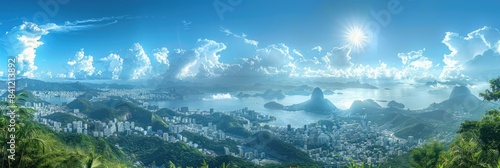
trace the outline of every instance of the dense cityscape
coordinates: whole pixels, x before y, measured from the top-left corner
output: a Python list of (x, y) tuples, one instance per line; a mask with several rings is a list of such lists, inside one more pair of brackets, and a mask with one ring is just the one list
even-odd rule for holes
[[(332, 166), (341, 167), (353, 159), (359, 162), (366, 161), (370, 163), (379, 164), (392, 155), (401, 155), (407, 152), (413, 147), (420, 145), (424, 143), (421, 139), (415, 139), (411, 136), (404, 138), (395, 137), (392, 132), (380, 129), (378, 125), (361, 117), (341, 117), (329, 116), (328, 123), (312, 123), (299, 128), (270, 126), (264, 123), (272, 121), (273, 116), (259, 114), (253, 110), (244, 108), (233, 111), (218, 111), (213, 109), (205, 110), (189, 110), (189, 106), (176, 109), (177, 116), (162, 118), (169, 125), (168, 130), (153, 130), (152, 126), (142, 127), (136, 125), (125, 117), (120, 121), (116, 119), (107, 121), (91, 120), (79, 111), (81, 109), (70, 109), (64, 106), (41, 103), (32, 103), (26, 102), (24, 106), (37, 110), (34, 120), (44, 124), (59, 132), (82, 134), (94, 137), (103, 137), (118, 136), (124, 138), (128, 135), (157, 136), (168, 142), (173, 143), (180, 141), (185, 143), (189, 146), (197, 149), (207, 155), (217, 156), (215, 152), (204, 148), (198, 144), (194, 143), (179, 133), (186, 131), (197, 134), (215, 141), (230, 139), (239, 143), (237, 151), (230, 151), (228, 147), (224, 147), (224, 154), (244, 158), (256, 164), (279, 163), (272, 158), (266, 157), (266, 153), (250, 147), (244, 147), (249, 137), (241, 137), (226, 133), (211, 123), (204, 125), (197, 123), (195, 118), (189, 116), (194, 115), (210, 115), (217, 113), (237, 118), (245, 121), (244, 128), (253, 134), (262, 131), (269, 131), (276, 139), (292, 144), (297, 148), (305, 152), (313, 159)], [(134, 90), (105, 90), (104, 94), (95, 97), (91, 100), (105, 99), (109, 96), (125, 96), (130, 97), (142, 95), (136, 99), (149, 99), (155, 96), (148, 96), (145, 90), (136, 89)], [(83, 92), (52, 92), (32, 91), (35, 95), (45, 99), (53, 96), (77, 99)], [(65, 124), (44, 117), (57, 112), (68, 114), (78, 118), (85, 119), (90, 122), (72, 121)], [(158, 107), (150, 106), (147, 102), (143, 102), (140, 107), (148, 109), (152, 112), (158, 111)], [(251, 124), (256, 121), (260, 124)], [(89, 128), (92, 123), (93, 130)]]

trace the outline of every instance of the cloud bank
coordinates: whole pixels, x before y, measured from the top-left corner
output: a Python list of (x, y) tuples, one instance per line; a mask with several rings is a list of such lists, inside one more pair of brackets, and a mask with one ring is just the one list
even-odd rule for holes
[[(489, 27), (482, 27), (463, 36), (454, 32), (447, 32), (441, 42), (449, 49), (449, 53), (436, 57), (430, 57), (425, 54), (425, 48), (396, 54), (400, 62), (389, 64), (381, 60), (377, 63), (366, 65), (353, 61), (353, 52), (349, 46), (340, 46), (329, 48), (318, 46), (302, 51), (282, 43), (259, 46), (259, 41), (248, 39), (245, 34), (236, 34), (221, 26), (220, 31), (255, 47), (255, 54), (240, 56), (237, 62), (229, 63), (221, 61), (235, 56), (224, 52), (228, 47), (225, 43), (210, 39), (198, 39), (192, 48), (183, 48), (169, 49), (167, 45), (147, 51), (139, 42), (132, 44), (126, 51), (112, 52), (106, 55), (88, 55), (85, 51), (93, 52), (91, 48), (82, 49), (76, 52), (66, 63), (67, 72), (54, 75), (58, 78), (84, 79), (136, 80), (154, 78), (164, 78), (171, 80), (219, 79), (239, 77), (249, 79), (267, 78), (280, 79), (284, 78), (319, 77), (336, 78), (410, 80), (422, 81), (435, 80), (467, 80), (483, 75), (490, 76), (500, 71), (500, 67), (495, 66), (500, 59), (500, 30)], [(53, 77), (52, 72), (39, 72), (36, 63), (36, 50), (44, 44), (43, 37), (51, 33), (63, 33), (71, 31), (77, 31), (116, 23), (119, 17), (109, 17), (68, 22), (61, 24), (50, 23), (41, 25), (29, 22), (24, 22), (8, 31), (0, 40), (2, 45), (10, 56), (16, 56), (18, 60), (18, 75), (31, 78)]]

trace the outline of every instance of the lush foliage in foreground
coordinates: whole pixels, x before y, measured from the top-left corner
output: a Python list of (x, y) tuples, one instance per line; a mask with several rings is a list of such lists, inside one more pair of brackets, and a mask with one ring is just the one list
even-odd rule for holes
[[(102, 139), (95, 139), (80, 135), (71, 135), (63, 133), (55, 133), (50, 128), (35, 122), (31, 121), (34, 110), (27, 108), (23, 108), (17, 105), (23, 103), (26, 95), (21, 92), (16, 100), (16, 104), (8, 104), (4, 102), (0, 105), (1, 109), (0, 124), (0, 142), (6, 142), (12, 140), (10, 136), (14, 134), (16, 143), (14, 160), (8, 158), (10, 145), (6, 143), (2, 143), (0, 156), (1, 158), (0, 163), (2, 167), (97, 167), (130, 167), (132, 163), (128, 163), (125, 155), (119, 150)], [(5, 115), (11, 107), (17, 112), (16, 124), (14, 132), (9, 132), (10, 116)]]

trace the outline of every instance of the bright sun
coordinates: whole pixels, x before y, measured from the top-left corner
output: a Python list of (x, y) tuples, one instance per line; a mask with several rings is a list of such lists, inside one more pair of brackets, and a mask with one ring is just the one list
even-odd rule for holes
[(348, 45), (352, 47), (360, 50), (367, 41), (367, 37), (365, 34), (365, 33), (362, 28), (357, 27), (353, 27), (348, 29), (346, 36), (348, 43)]

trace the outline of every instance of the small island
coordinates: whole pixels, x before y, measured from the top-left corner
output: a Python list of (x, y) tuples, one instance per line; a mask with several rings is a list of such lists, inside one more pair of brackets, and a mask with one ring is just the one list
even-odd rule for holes
[(265, 108), (273, 110), (279, 110), (283, 109), (284, 106), (283, 105), (278, 103), (274, 101), (270, 102), (269, 102), (265, 104), (264, 105)]

